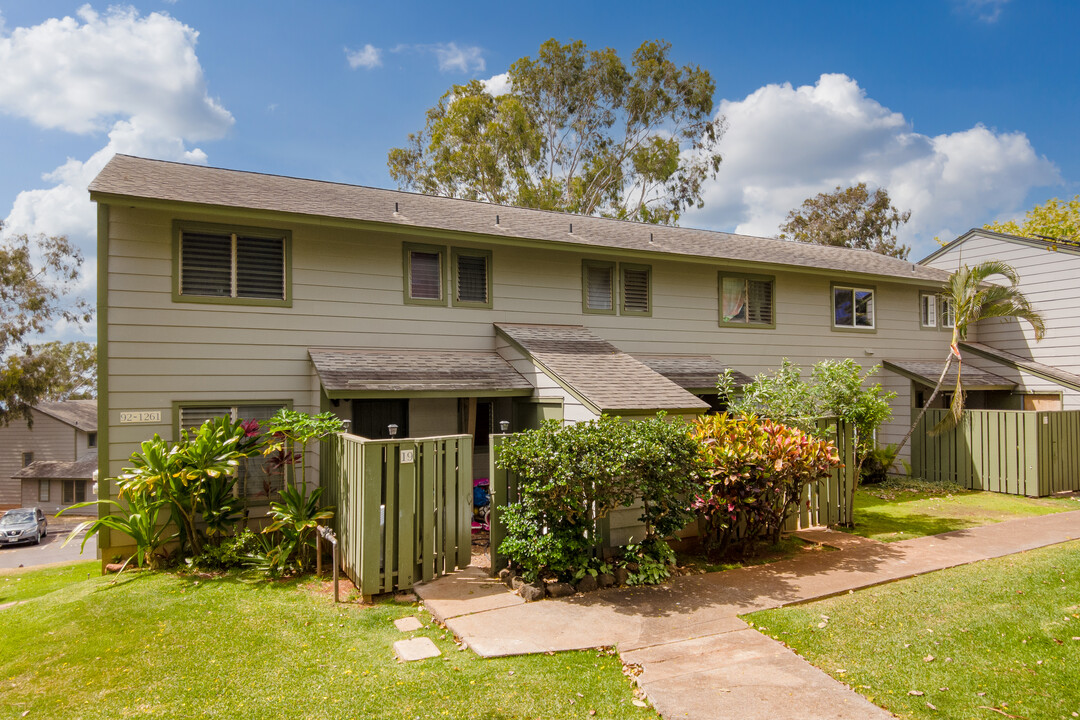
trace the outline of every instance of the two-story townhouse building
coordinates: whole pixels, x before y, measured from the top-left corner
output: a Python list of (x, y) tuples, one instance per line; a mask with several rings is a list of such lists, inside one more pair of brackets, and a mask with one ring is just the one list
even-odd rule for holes
[[(1030, 325), (1015, 320), (991, 319), (980, 323), (977, 338), (960, 345), (965, 361), (972, 365), (1006, 377), (1018, 386), (1011, 397), (1011, 408), (1026, 410), (1080, 410), (1080, 281), (1080, 243), (1060, 240), (1021, 237), (982, 229), (972, 229), (922, 260), (920, 264), (950, 272), (965, 264), (971, 266), (987, 260), (999, 260), (1012, 266), (1020, 276), (1020, 288), (1044, 318), (1047, 330), (1044, 339), (1037, 343)], [(991, 277), (991, 282), (1004, 280)]]
[[(864, 251), (503, 206), (334, 183), (115, 156), (89, 187), (98, 208), (101, 477), (114, 477), (139, 442), (155, 432), (169, 438), (217, 413), (262, 419), (283, 405), (306, 411), (331, 410), (352, 423), (352, 431), (369, 437), (437, 435), (464, 432), (476, 436), (476, 472), (485, 472), (486, 435), (505, 421), (516, 431), (553, 416), (570, 423), (600, 415), (697, 414), (715, 403), (715, 377), (726, 367), (744, 376), (776, 368), (784, 357), (806, 366), (824, 358), (854, 358), (865, 367), (886, 363), (881, 382), (899, 394), (881, 441), (897, 441), (907, 429), (918, 389), (934, 382), (948, 346), (948, 332), (921, 319), (921, 298), (938, 292), (948, 272)], [(240, 491), (256, 501), (272, 490), (274, 480), (249, 467)], [(976, 392), (1007, 395), (1015, 383), (989, 372), (969, 379)]]
[(59, 402), (42, 402), (31, 409), (33, 420), (32, 426), (18, 418), (0, 429), (0, 510), (15, 507), (40, 507), (50, 514), (76, 503), (95, 500), (92, 477), (97, 468), (98, 420), (96, 400), (73, 400)]

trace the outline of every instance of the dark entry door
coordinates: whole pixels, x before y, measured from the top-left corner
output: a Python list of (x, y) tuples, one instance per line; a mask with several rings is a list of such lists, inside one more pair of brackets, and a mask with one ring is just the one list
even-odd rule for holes
[(386, 439), (390, 438), (389, 427), (392, 423), (398, 426), (396, 437), (401, 438), (409, 437), (408, 418), (408, 400), (390, 399), (380, 400), (357, 400), (353, 402), (353, 433), (371, 439)]

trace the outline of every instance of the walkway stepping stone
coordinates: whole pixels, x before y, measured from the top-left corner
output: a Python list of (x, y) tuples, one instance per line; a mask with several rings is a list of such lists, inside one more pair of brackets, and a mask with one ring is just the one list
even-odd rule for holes
[(396, 654), (399, 659), (406, 662), (421, 660), (441, 655), (440, 651), (431, 639), (426, 637), (418, 637), (394, 642), (393, 646)]
[(417, 618), (413, 616), (393, 620), (395, 625), (401, 632), (409, 632), (423, 628), (422, 622)]

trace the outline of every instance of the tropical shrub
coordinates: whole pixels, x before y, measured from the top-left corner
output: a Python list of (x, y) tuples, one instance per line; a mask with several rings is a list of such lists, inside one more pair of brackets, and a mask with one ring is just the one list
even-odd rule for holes
[(262, 548), (260, 541), (260, 535), (246, 529), (233, 536), (225, 538), (218, 545), (207, 545), (201, 554), (187, 559), (186, 564), (194, 570), (214, 572), (240, 568), (248, 566), (250, 556), (259, 552)]
[(126, 504), (107, 499), (78, 503), (58, 512), (58, 516), (68, 511), (93, 505), (113, 505), (117, 511), (79, 524), (69, 534), (61, 547), (65, 546), (86, 530), (80, 550), (84, 549), (87, 541), (104, 529), (114, 530), (130, 536), (136, 545), (136, 551), (123, 564), (121, 572), (133, 559), (140, 568), (145, 565), (155, 570), (163, 558), (160, 552), (171, 538), (165, 536), (166, 525), (158, 522), (159, 512), (165, 501), (152, 499), (147, 492), (127, 493)]
[(639, 518), (646, 530), (643, 544), (647, 545), (671, 536), (686, 526), (695, 516), (689, 507), (690, 498), (698, 486), (697, 477), (700, 460), (698, 444), (692, 436), (686, 423), (680, 419), (667, 420), (662, 412), (657, 417), (630, 423), (625, 426), (627, 442), (624, 448), (624, 479), (635, 496), (639, 497), (642, 503), (642, 514)]
[(747, 551), (760, 541), (777, 542), (787, 519), (798, 509), (804, 486), (823, 480), (840, 461), (835, 447), (797, 428), (754, 416), (733, 416), (726, 414), (701, 417), (692, 424), (694, 437), (699, 443), (703, 466), (701, 476), (703, 486), (691, 506), (705, 518), (707, 526), (707, 543), (715, 550)]

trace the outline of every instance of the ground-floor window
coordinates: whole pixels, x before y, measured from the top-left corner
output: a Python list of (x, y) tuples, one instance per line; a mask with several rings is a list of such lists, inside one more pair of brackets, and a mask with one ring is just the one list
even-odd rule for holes
[(50, 499), (50, 481), (47, 479), (40, 479), (38, 482), (38, 492), (37, 494), (39, 502), (48, 502)]
[(63, 504), (67, 505), (84, 502), (86, 501), (86, 480), (63, 480)]
[[(237, 480), (235, 490), (238, 497), (255, 499), (269, 498), (284, 487), (284, 469), (279, 463), (275, 463), (273, 456), (264, 456), (260, 454), (242, 460), (238, 469)], [(247, 404), (249, 405), (181, 406), (179, 424), (182, 431), (196, 430), (207, 420), (229, 415), (233, 421), (257, 420), (262, 427), (282, 406), (278, 404)]]

